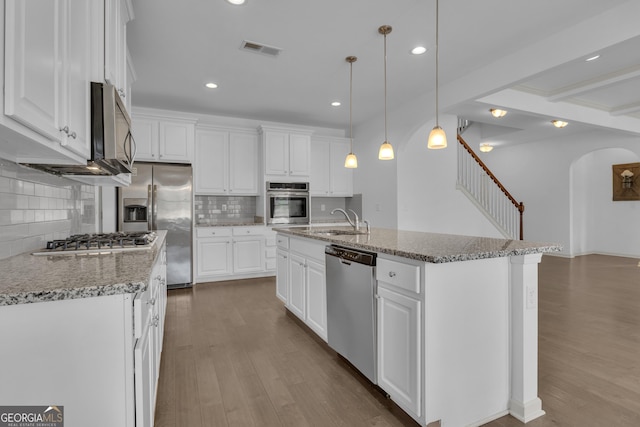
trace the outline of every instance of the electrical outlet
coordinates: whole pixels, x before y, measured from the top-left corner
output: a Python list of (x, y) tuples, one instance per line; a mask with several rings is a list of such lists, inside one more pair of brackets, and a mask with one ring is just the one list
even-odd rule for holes
[(320, 207), (320, 209), (323, 213), (326, 209), (326, 208), (325, 204), (321, 204)]
[(375, 206), (375, 210), (378, 212), (382, 211), (381, 210), (380, 204), (376, 204)]
[(526, 289), (526, 308), (529, 309), (535, 309), (537, 305), (537, 298), (536, 287), (534, 286), (527, 286)]
[(221, 210), (224, 212), (228, 211), (227, 210), (227, 206), (226, 204), (222, 204), (221, 206)]

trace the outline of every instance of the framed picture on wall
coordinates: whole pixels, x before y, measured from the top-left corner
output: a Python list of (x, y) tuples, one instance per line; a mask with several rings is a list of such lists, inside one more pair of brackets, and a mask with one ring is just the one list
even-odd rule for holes
[(613, 201), (640, 201), (640, 163), (630, 163), (626, 164), (612, 165), (613, 177)]

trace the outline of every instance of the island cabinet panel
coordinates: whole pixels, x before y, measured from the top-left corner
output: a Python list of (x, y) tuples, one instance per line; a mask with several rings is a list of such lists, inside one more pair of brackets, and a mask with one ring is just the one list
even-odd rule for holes
[(303, 238), (289, 238), (280, 233), (276, 235), (277, 249), (277, 270), (276, 295), (285, 302), (287, 309), (303, 320), (305, 324), (324, 340), (327, 341), (327, 315), (326, 282), (324, 253), (325, 243)]
[(327, 313), (325, 268), (324, 264), (309, 259), (307, 260), (306, 277), (307, 294), (306, 303), (307, 323), (311, 329), (326, 341), (327, 339)]
[(380, 284), (378, 290), (378, 302), (377, 306), (378, 324), (378, 385), (390, 395), (394, 402), (418, 419), (422, 415), (421, 378), (421, 339), (420, 335), (421, 303), (418, 299), (408, 297), (385, 288)]
[(287, 306), (291, 312), (298, 316), (301, 320), (305, 321), (306, 309), (305, 299), (306, 266), (306, 259), (296, 254), (290, 254), (289, 271), (289, 285), (287, 302)]
[[(429, 421), (436, 419), (447, 419), (449, 425), (468, 425), (478, 420), (490, 420), (506, 414), (509, 409), (510, 389), (510, 309), (510, 292), (509, 288), (510, 266), (508, 257), (425, 265), (425, 350), (426, 372), (425, 393), (428, 397), (426, 411)], [(535, 359), (536, 353), (528, 356)]]
[(424, 411), (423, 398), (424, 381), (423, 374), (423, 330), (422, 326), (424, 293), (422, 289), (421, 273), (423, 264), (386, 255), (379, 255), (376, 270), (376, 278), (378, 282), (377, 296), (377, 323), (378, 385), (389, 394), (392, 399), (416, 420), (422, 420)]
[(288, 290), (289, 254), (288, 250), (284, 250), (278, 247), (276, 255), (276, 295), (279, 299), (285, 303), (287, 302)]

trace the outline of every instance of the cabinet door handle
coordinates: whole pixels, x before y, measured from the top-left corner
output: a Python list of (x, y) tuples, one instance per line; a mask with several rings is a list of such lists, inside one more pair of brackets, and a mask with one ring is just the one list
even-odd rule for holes
[(65, 127), (58, 129), (62, 132), (63, 132), (68, 135), (69, 133), (69, 127), (67, 126), (63, 126)]
[(155, 305), (156, 301), (156, 298), (151, 298), (153, 299), (149, 300), (149, 304), (151, 305)]
[(68, 135), (69, 137), (73, 139), (76, 139), (77, 137), (77, 135), (75, 131), (73, 131), (69, 134)]
[(397, 274), (393, 271), (391, 271), (388, 273), (389, 277), (395, 277), (396, 275)]

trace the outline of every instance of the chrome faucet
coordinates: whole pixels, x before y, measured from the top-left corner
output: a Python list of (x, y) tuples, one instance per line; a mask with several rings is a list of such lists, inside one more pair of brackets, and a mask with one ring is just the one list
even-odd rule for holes
[(354, 217), (354, 218), (353, 222), (352, 220), (344, 209), (338, 208), (336, 208), (331, 211), (332, 216), (335, 212), (340, 212), (344, 214), (345, 217), (349, 223), (354, 228), (355, 232), (360, 230), (360, 223), (359, 218), (356, 212), (350, 209), (348, 210), (353, 213)]

